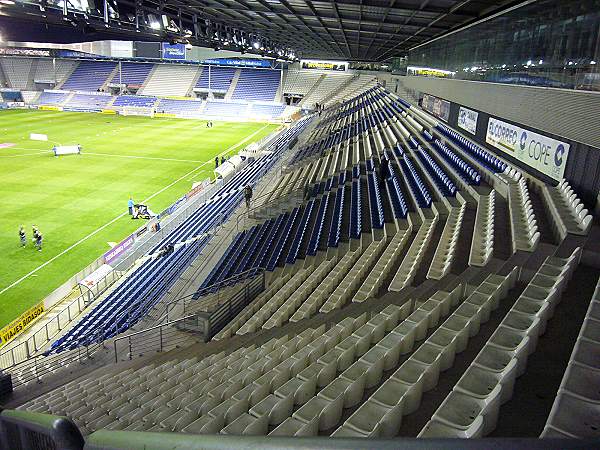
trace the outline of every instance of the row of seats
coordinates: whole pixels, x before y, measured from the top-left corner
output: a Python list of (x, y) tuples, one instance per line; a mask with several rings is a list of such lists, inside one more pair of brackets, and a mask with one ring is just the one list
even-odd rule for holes
[(598, 389), (600, 382), (600, 281), (599, 281), (588, 308), (576, 342), (552, 408), (540, 438), (600, 438), (600, 428), (598, 424), (598, 417), (600, 413), (600, 393)]
[(215, 67), (209, 66), (202, 68), (202, 72), (196, 83), (195, 87), (207, 91), (225, 93), (228, 91), (237, 70), (236, 68), (224, 67)]
[(408, 157), (400, 159), (400, 166), (411, 189), (414, 197), (421, 208), (430, 208), (432, 203), (432, 198), (428, 189), (417, 172), (414, 166)]
[(472, 239), (469, 260), (469, 265), (472, 266), (482, 267), (486, 265), (493, 254), (494, 248), (495, 200), (496, 191), (492, 190), (487, 196), (480, 196), (478, 202)]
[(460, 148), (475, 158), (489, 170), (495, 173), (511, 173), (512, 169), (508, 164), (463, 136), (445, 125), (439, 123), (436, 127), (437, 130), (460, 146)]
[(447, 197), (452, 197), (456, 196), (457, 188), (454, 183), (445, 172), (433, 159), (427, 152), (426, 150), (419, 146), (419, 148), (416, 154), (423, 163), (427, 171), (443, 195)]
[[(491, 312), (498, 307), (500, 300), (506, 296), (509, 289), (513, 287), (516, 280), (516, 270), (507, 277), (491, 275), (463, 302), (461, 291), (450, 293), (438, 292), (423, 303), (402, 322), (387, 336), (377, 344), (381, 349), (383, 368), (389, 370), (395, 367), (400, 356), (411, 352), (416, 342), (427, 338), (428, 330), (438, 327), (411, 355), (331, 436), (337, 437), (394, 437), (399, 430), (403, 417), (418, 410), (424, 393), (436, 387), (440, 374), (453, 366), (455, 355), (464, 351), (470, 339), (479, 333), (480, 325), (488, 320)], [(439, 320), (447, 318), (438, 328)]]
[(106, 108), (112, 101), (113, 97), (109, 95), (103, 95), (75, 93), (64, 103), (64, 106), (73, 108), (90, 109), (98, 110)]
[(351, 203), (350, 222), (350, 237), (355, 239), (359, 239), (361, 234), (361, 184), (359, 178), (352, 181)]
[(99, 90), (108, 82), (109, 78), (117, 66), (115, 62), (107, 61), (81, 61), (69, 77), (60, 88), (65, 90), (82, 91), (95, 92)]
[(428, 279), (440, 280), (449, 272), (458, 250), (458, 241), (461, 230), (464, 215), (466, 208), (466, 204), (464, 203), (459, 206), (451, 208), (450, 212), (448, 216), (429, 270), (427, 276)]
[(524, 179), (522, 177), (518, 182), (514, 182), (509, 185), (509, 212), (511, 223), (512, 242), (513, 252), (520, 250), (530, 252), (535, 250), (540, 240), (540, 233), (538, 229), (537, 223), (529, 195), (528, 189)]
[(265, 101), (274, 101), (279, 88), (281, 76), (281, 70), (276, 70), (241, 69), (238, 81), (231, 99), (238, 100)]
[(173, 114), (201, 114), (204, 104), (202, 101), (185, 100), (169, 99), (161, 98), (163, 99), (159, 99), (159, 103), (156, 107), (156, 112), (162, 113)]
[(560, 228), (558, 232), (563, 239), (567, 233), (582, 235), (587, 235), (591, 227), (593, 218), (584, 207), (581, 201), (565, 179), (564, 179), (555, 187), (544, 185), (542, 191), (544, 198), (553, 218), (552, 222)]
[(198, 66), (194, 65), (174, 64), (157, 64), (151, 72), (144, 85), (137, 93), (141, 95), (162, 97), (171, 96), (184, 97), (189, 95), (193, 84), (198, 74)]
[(289, 69), (287, 72), (283, 90), (284, 94), (289, 94), (295, 96), (305, 96), (313, 87), (317, 81), (321, 78), (322, 74), (309, 71), (300, 71)]
[(117, 70), (109, 83), (114, 84), (119, 84), (134, 88), (139, 88), (143, 86), (150, 73), (154, 69), (154, 64), (127, 62), (122, 62), (117, 66)]
[(421, 262), (425, 255), (427, 248), (431, 243), (431, 238), (438, 221), (437, 215), (435, 218), (425, 219), (418, 229), (414, 239), (396, 273), (388, 289), (391, 291), (400, 291), (406, 287), (411, 285), (417, 270)]
[(387, 238), (382, 238), (381, 240), (372, 242), (364, 251), (356, 261), (352, 267), (324, 303), (319, 310), (320, 313), (327, 313), (345, 306), (354, 296), (372, 270), (387, 245)]
[(360, 303), (376, 297), (378, 293), (383, 286), (385, 281), (389, 276), (393, 267), (395, 266), (408, 242), (411, 230), (409, 229), (401, 229), (395, 234), (391, 238), (387, 246), (376, 262), (373, 268), (353, 297), (352, 302)]
[(439, 139), (435, 139), (433, 142), (433, 147), (456, 171), (468, 184), (479, 185), (481, 181), (481, 175), (458, 155), (452, 151)]
[(35, 68), (34, 83), (49, 84), (55, 87), (61, 84), (74, 70), (78, 63), (78, 61), (58, 59), (42, 59), (37, 59), (37, 64)]
[(537, 345), (538, 337), (544, 333), (547, 321), (552, 317), (554, 309), (560, 300), (562, 292), (579, 262), (582, 249), (576, 249), (569, 259), (562, 260), (549, 256), (466, 371), (420, 433), (419, 437), (437, 438), (450, 437), (475, 438), (485, 436), (494, 430), (497, 423), (500, 406), (512, 397), (515, 380), (525, 372), (528, 356), (534, 352)]
[(36, 103), (39, 105), (62, 105), (66, 101), (70, 94), (65, 92), (59, 92), (43, 91), (38, 98)]

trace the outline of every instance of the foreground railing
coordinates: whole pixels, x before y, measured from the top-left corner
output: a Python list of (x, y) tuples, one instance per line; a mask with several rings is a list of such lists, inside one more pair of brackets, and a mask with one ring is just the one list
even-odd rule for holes
[(84, 439), (79, 429), (69, 418), (31, 412), (15, 410), (5, 410), (0, 415), (0, 448), (14, 450), (46, 450), (50, 449), (63, 450), (79, 450), (84, 448)]
[(177, 324), (189, 321), (197, 320), (196, 316), (191, 315), (117, 338), (113, 342), (114, 361), (116, 363), (122, 360), (131, 360), (137, 357), (142, 356), (150, 352), (164, 352), (190, 342), (190, 335), (182, 332), (176, 328)]
[(230, 322), (253, 300), (265, 289), (265, 274), (264, 269), (260, 269), (260, 273), (250, 279), (224, 302), (218, 304), (216, 308), (209, 312), (198, 312), (196, 321), (198, 325), (202, 327), (201, 330), (204, 336), (204, 340), (207, 342)]
[(331, 438), (327, 436), (303, 437), (205, 435), (194, 435), (179, 433), (164, 433), (100, 430), (88, 435), (85, 441), (76, 425), (67, 418), (23, 411), (4, 411), (0, 416), (0, 442), (2, 449), (21, 450), (44, 450), (49, 449), (72, 450), (140, 450), (145, 449), (164, 450), (177, 449), (200, 450), (240, 450), (244, 449), (277, 450), (283, 449), (306, 450), (361, 450), (365, 448), (374, 448), (385, 450), (407, 449), (412, 450), (485, 450), (491, 449), (508, 450), (518, 449), (537, 450), (547, 449), (554, 450), (589, 449), (598, 448), (598, 440), (515, 438), (449, 439), (424, 439), (402, 438), (385, 439), (349, 438)]

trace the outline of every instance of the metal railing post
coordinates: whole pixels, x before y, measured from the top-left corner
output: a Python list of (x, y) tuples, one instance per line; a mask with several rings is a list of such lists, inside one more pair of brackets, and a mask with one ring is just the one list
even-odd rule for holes
[(160, 350), (158, 351), (162, 352), (163, 350), (163, 338), (162, 325), (159, 329), (160, 345)]

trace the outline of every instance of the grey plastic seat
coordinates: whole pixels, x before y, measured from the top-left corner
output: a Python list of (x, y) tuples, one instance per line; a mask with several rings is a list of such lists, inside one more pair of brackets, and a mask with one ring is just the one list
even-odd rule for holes
[(569, 364), (564, 376), (561, 386), (561, 392), (562, 390), (578, 396), (591, 402), (596, 402), (600, 404), (600, 389), (597, 388), (600, 386), (600, 371), (575, 363), (576, 364)]
[(577, 438), (600, 438), (600, 404), (591, 402), (566, 392), (561, 393), (554, 405), (548, 419), (547, 425)]
[(600, 368), (600, 346), (593, 341), (583, 338), (578, 339), (572, 354), (572, 360), (575, 362), (591, 368), (599, 370)]

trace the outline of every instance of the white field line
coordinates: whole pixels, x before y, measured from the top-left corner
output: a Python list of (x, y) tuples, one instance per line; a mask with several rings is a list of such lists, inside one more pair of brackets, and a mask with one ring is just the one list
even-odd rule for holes
[[(128, 214), (128, 212), (123, 212), (112, 220), (98, 228), (70, 246), (44, 263), (37, 267), (8, 286), (0, 290), (0, 295), (19, 284), (60, 257), (72, 250), (121, 218)], [(192, 170), (142, 201), (146, 202), (150, 200), (197, 171), (205, 165), (213, 162), (212, 159), (201, 164)], [(250, 140), (257, 134), (270, 125), (268, 124), (256, 131), (243, 140), (227, 149), (218, 155), (219, 157), (223, 155)]]
[(51, 150), (44, 150), (46, 151), (41, 151), (32, 153), (28, 153), (15, 155), (0, 155), (0, 158), (14, 158), (31, 156), (43, 154), (47, 153), (51, 153)]

